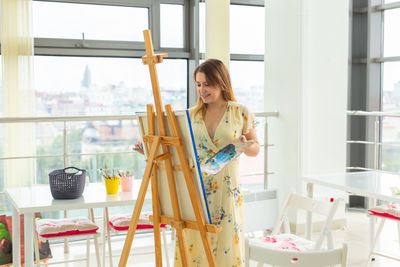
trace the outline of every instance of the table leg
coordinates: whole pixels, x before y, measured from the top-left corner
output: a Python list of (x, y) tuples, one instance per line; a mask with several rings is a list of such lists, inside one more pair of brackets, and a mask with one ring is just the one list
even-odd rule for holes
[(12, 211), (13, 209), (12, 218), (12, 235), (13, 239), (12, 241), (13, 261), (13, 266), (16, 267), (20, 267), (21, 265), (21, 261), (20, 242), (20, 218), (19, 214), (15, 208), (13, 206)]
[[(70, 253), (69, 252), (69, 247), (68, 238), (65, 238), (64, 241), (64, 254)], [(66, 210), (64, 210), (64, 218), (68, 218), (68, 211)]]
[[(311, 240), (312, 230), (312, 212), (307, 212), (306, 221), (306, 238), (310, 240)], [(311, 198), (313, 198), (313, 184), (311, 183), (307, 183), (307, 196)]]
[(34, 263), (34, 254), (33, 243), (34, 245), (33, 233), (34, 229), (33, 228), (33, 217), (34, 219), (33, 213), (25, 213), (24, 216), (24, 239), (25, 259), (25, 267), (33, 267)]
[[(375, 227), (376, 221), (375, 223), (375, 218), (372, 216), (370, 216), (369, 221), (369, 245), (368, 249), (370, 250), (373, 248), (374, 244)], [(376, 206), (376, 199), (371, 197), (369, 199), (369, 209), (370, 209)]]

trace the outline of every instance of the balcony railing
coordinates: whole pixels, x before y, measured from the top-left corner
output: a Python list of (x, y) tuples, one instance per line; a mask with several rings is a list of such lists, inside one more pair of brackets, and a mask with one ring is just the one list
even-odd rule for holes
[[(125, 154), (127, 155), (136, 153), (131, 149), (134, 142), (139, 140), (139, 136), (131, 136), (131, 139), (125, 139), (125, 143), (133, 142), (125, 149), (116, 151), (88, 151), (74, 152), (69, 150), (69, 140), (68, 135), (72, 132), (66, 125), (73, 123), (89, 123), (100, 122), (104, 125), (112, 121), (116, 121), (120, 123), (119, 127), (123, 129), (122, 122), (131, 122), (133, 127), (137, 127), (136, 116), (132, 115), (117, 115), (113, 116), (76, 116), (54, 117), (30, 117), (8, 118), (0, 118), (0, 136), (1, 134), (1, 129), (6, 129), (9, 125), (22, 124), (37, 124), (44, 123), (57, 124), (62, 124), (58, 130), (58, 135), (62, 140), (61, 149), (58, 153), (37, 154), (38, 147), (29, 154), (25, 154), (11, 155), (6, 152), (0, 155), (0, 171), (1, 169), (1, 164), (7, 161), (24, 160), (34, 160), (56, 158), (62, 158), (64, 168), (69, 165), (69, 160), (74, 157), (118, 155)], [(268, 142), (268, 120), (269, 118), (278, 116), (278, 112), (263, 112), (254, 114), (258, 118), (262, 118), (263, 122), (258, 127), (258, 134), (263, 154), (264, 167), (262, 171), (250, 171), (245, 173), (241, 172), (241, 177), (259, 176), (263, 176), (264, 188), (267, 184), (268, 175), (274, 174), (268, 168), (268, 160), (269, 148), (274, 145)], [(92, 170), (96, 177), (91, 179), (99, 181), (96, 170)], [(38, 177), (36, 177), (33, 182), (38, 184)], [(5, 173), (0, 173), (6, 180)], [(0, 187), (0, 193), (5, 189)], [(0, 143), (0, 147), (6, 145)], [(12, 142), (18, 142), (17, 139)], [(114, 142), (119, 141), (114, 139)]]
[[(369, 118), (373, 120), (373, 128), (372, 141), (362, 140), (348, 140), (347, 143), (350, 144), (360, 144), (368, 146), (373, 146), (373, 167), (350, 166), (346, 169), (350, 170), (380, 171), (383, 172), (394, 173), (394, 171), (388, 171), (382, 170), (382, 166), (381, 163), (383, 159), (380, 159), (381, 151), (384, 147), (400, 147), (400, 142), (393, 142), (382, 141), (382, 133), (385, 129), (382, 127), (384, 118), (399, 118), (400, 123), (400, 112), (395, 112), (375, 111), (371, 112), (365, 111), (347, 111), (347, 115), (350, 117), (354, 116), (359, 117), (365, 117)], [(399, 126), (399, 132), (400, 130), (400, 124)]]

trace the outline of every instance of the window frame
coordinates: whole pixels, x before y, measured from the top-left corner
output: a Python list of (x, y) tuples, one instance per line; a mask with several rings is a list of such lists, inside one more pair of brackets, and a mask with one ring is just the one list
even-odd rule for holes
[[(350, 1), (350, 36), (349, 71), (348, 109), (353, 110), (376, 111), (382, 111), (383, 102), (383, 63), (392, 62), (400, 62), (400, 56), (384, 57), (384, 11), (394, 9), (400, 9), (400, 1), (386, 4), (384, 4), (384, 0), (372, 0), (370, 1)], [(354, 118), (350, 117), (348, 125), (348, 140), (373, 140), (374, 134), (374, 130), (375, 118), (371, 117), (362, 118)], [(351, 144), (348, 150), (347, 167), (369, 167), (374, 166), (374, 148)], [(380, 148), (379, 155), (379, 170), (382, 166), (382, 151)], [(380, 128), (379, 136), (382, 137), (382, 120), (379, 118)]]

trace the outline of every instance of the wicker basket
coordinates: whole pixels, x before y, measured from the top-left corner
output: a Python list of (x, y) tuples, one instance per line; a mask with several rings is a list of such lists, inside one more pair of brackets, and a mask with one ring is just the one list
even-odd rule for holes
[[(86, 171), (73, 167), (67, 167), (67, 168), (59, 170), (52, 171), (49, 175), (49, 180), (51, 192), (53, 198), (58, 199), (73, 199), (81, 197), (84, 190), (85, 185)], [(69, 169), (73, 169), (77, 172), (65, 172)]]

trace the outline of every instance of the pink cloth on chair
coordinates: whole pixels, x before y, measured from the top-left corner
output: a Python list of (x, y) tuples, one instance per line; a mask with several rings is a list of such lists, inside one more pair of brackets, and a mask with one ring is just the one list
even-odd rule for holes
[(371, 214), (379, 216), (386, 217), (393, 219), (400, 220), (400, 204), (389, 204), (385, 205), (377, 206), (368, 210)]
[(41, 219), (36, 221), (36, 230), (39, 236), (44, 237), (50, 237), (70, 235), (80, 234), (84, 234), (96, 232), (100, 228), (94, 223), (89, 219), (82, 217), (76, 218), (54, 219)]
[[(131, 215), (127, 214), (121, 214), (117, 215), (114, 215), (110, 217), (109, 222), (110, 226), (116, 230), (122, 231), (124, 230), (128, 230), (131, 219)], [(142, 213), (144, 214), (140, 214), (139, 220), (136, 229), (151, 229), (154, 227), (152, 223), (148, 217), (152, 214), (148, 213)], [(160, 227), (166, 227), (166, 225), (161, 223)]]
[(267, 247), (272, 249), (283, 250), (302, 252), (307, 251), (313, 250), (315, 243), (311, 241), (297, 236), (292, 234), (279, 234), (281, 235), (276, 235), (264, 236), (256, 239), (252, 239), (252, 243), (260, 246)]

